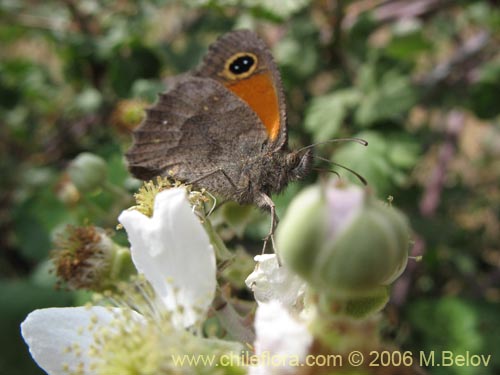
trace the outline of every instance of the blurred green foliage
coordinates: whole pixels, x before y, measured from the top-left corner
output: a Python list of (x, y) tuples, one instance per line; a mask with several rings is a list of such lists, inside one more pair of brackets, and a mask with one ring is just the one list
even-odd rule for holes
[[(195, 67), (208, 46), (217, 36), (239, 26), (255, 29), (271, 46), (282, 73), (287, 97), (291, 145), (304, 145), (336, 138), (356, 136), (369, 141), (368, 149), (356, 143), (318, 145), (316, 154), (352, 169), (364, 176), (383, 200), (388, 196), (410, 217), (415, 232), (414, 255), (424, 254), (423, 262), (411, 265), (393, 291), (392, 318), (387, 320), (387, 338), (403, 349), (468, 351), (494, 355), (489, 368), (467, 369), (456, 367), (426, 369), (431, 374), (499, 374), (500, 318), (500, 256), (498, 244), (500, 201), (500, 104), (500, 11), (497, 0), (458, 1), (276, 0), (199, 0), (187, 2), (162, 0), (120, 1), (47, 1), (11, 0), (0, 2), (0, 300), (1, 308), (0, 374), (41, 374), (30, 359), (18, 333), (19, 322), (34, 308), (81, 303), (82, 295), (53, 291), (54, 277), (47, 270), (52, 237), (67, 224), (92, 224), (114, 229), (118, 213), (131, 204), (131, 194), (140, 184), (127, 173), (122, 154), (130, 143), (130, 131), (137, 123), (137, 110), (154, 101), (156, 94), (170, 85), (169, 77)], [(252, 209), (229, 206), (213, 215), (229, 215), (229, 221), (219, 220), (229, 245), (243, 244), (250, 251), (260, 248), (260, 240), (268, 228), (268, 217)], [(82, 151), (90, 151), (107, 161), (106, 181), (97, 190), (82, 192), (76, 189), (65, 172), (70, 162)], [(303, 184), (294, 184), (277, 201), (280, 215)], [(318, 161), (318, 168), (334, 169), (345, 178), (356, 178), (343, 169)], [(125, 244), (123, 232), (117, 232), (116, 240)]]

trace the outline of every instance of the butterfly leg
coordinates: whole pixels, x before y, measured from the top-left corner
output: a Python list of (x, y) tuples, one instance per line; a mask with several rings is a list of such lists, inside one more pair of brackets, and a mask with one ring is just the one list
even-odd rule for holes
[(268, 234), (264, 239), (263, 249), (262, 250), (262, 254), (264, 254), (268, 243), (271, 239), (272, 246), (274, 251), (278, 257), (278, 262), (281, 264), (278, 253), (277, 253), (275, 244), (274, 239), (274, 233), (276, 229), (277, 225), (279, 221), (278, 217), (276, 213), (276, 208), (274, 203), (270, 197), (266, 194), (261, 192), (259, 198), (258, 205), (262, 208), (269, 209), (271, 216), (271, 225), (270, 230)]
[(213, 175), (218, 173), (222, 173), (225, 178), (226, 178), (233, 188), (234, 189), (236, 190), (236, 186), (229, 176), (227, 174), (222, 168), (218, 168), (201, 176), (193, 180), (188, 182), (188, 184), (195, 184), (200, 181)]

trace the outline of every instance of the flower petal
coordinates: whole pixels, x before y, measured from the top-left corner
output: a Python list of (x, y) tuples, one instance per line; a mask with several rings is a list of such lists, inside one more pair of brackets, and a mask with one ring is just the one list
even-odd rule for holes
[[(277, 301), (270, 301), (272, 302), (260, 304), (256, 312), (255, 327), (257, 336), (254, 347), (257, 356), (268, 361), (261, 363), (255, 367), (250, 367), (250, 375), (265, 374), (291, 374), (298, 370), (292, 366), (297, 366), (299, 362), (303, 362), (313, 341), (313, 337), (309, 332), (306, 324), (293, 318), (286, 309)], [(274, 363), (273, 358), (280, 360), (280, 364), (284, 361), (283, 366), (278, 366)]]
[(251, 288), (258, 303), (266, 303), (274, 300), (278, 301), (288, 310), (294, 309), (299, 311), (302, 307), (302, 300), (306, 288), (306, 284), (299, 277), (294, 274), (285, 266), (279, 265), (276, 254), (265, 254), (263, 255), (258, 255), (254, 258), (257, 263), (255, 270), (249, 275), (245, 281), (246, 285)]
[(97, 359), (91, 356), (91, 347), (95, 340), (94, 334), (101, 328), (109, 325), (116, 317), (115, 309), (109, 309), (102, 307), (74, 307), (70, 308), (51, 308), (35, 310), (28, 315), (21, 325), (21, 332), (33, 358), (41, 368), (51, 375), (66, 375), (73, 373), (92, 374), (91, 363)]
[(143, 273), (165, 305), (168, 310), (174, 312), (174, 319), (185, 327), (192, 325), (198, 321), (200, 317), (204, 315), (214, 296), (216, 284), (216, 277), (215, 256), (207, 234), (187, 200), (185, 188), (173, 188), (159, 193), (155, 199), (153, 216), (150, 218), (134, 210), (123, 211), (118, 219), (126, 229), (131, 246), (132, 258), (139, 272)]
[(360, 211), (364, 202), (365, 194), (363, 189), (354, 185), (346, 187), (333, 185), (331, 188), (326, 189), (326, 197), (328, 206), (329, 220), (329, 232), (332, 237), (338, 236), (340, 232), (346, 228), (348, 228), (350, 223), (351, 223)]

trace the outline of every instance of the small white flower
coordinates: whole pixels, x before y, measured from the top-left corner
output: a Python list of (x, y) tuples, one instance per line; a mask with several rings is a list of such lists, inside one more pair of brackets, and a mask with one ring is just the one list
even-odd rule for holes
[[(156, 324), (130, 309), (96, 307), (54, 308), (36, 310), (29, 314), (21, 326), (21, 332), (35, 361), (50, 375), (95, 374), (96, 367), (103, 363), (102, 353), (96, 353), (99, 347), (115, 345), (117, 351), (121, 342), (113, 343), (113, 336), (124, 341), (122, 346), (129, 350), (134, 349), (128, 359), (126, 350), (112, 358), (119, 362), (117, 368), (125, 368), (129, 365), (140, 366), (145, 364), (134, 363), (134, 359), (146, 360), (153, 369), (151, 362), (164, 359), (169, 346), (178, 341), (179, 348), (169, 348), (177, 351), (188, 350), (186, 345), (191, 345), (194, 351), (207, 345), (195, 337), (191, 341), (184, 328), (197, 324), (204, 318), (214, 296), (216, 284), (215, 256), (207, 235), (187, 200), (185, 189), (167, 189), (156, 196), (153, 217), (149, 218), (136, 211), (125, 211), (118, 217), (128, 234), (131, 245), (132, 258), (136, 267), (150, 283), (161, 302), (153, 301), (152, 309), (163, 308), (166, 313), (159, 316), (170, 317), (170, 321)], [(151, 336), (150, 348), (162, 350), (144, 350), (134, 357), (134, 353), (141, 349), (144, 339)]]
[(302, 310), (304, 293), (307, 285), (296, 275), (289, 271), (287, 267), (283, 265), (279, 265), (276, 254), (264, 254), (255, 256), (255, 260), (257, 264), (254, 271), (249, 275), (245, 281), (246, 285), (253, 290), (256, 301), (260, 304), (272, 301), (278, 301), (289, 311), (293, 310), (297, 311)]
[(276, 301), (272, 301), (268, 303), (261, 303), (257, 309), (255, 321), (256, 336), (257, 336), (254, 346), (256, 356), (262, 360), (257, 367), (250, 367), (249, 375), (273, 375), (292, 374), (296, 372), (296, 367), (303, 363), (313, 341), (313, 337), (310, 333), (305, 322), (294, 318), (280, 302)]

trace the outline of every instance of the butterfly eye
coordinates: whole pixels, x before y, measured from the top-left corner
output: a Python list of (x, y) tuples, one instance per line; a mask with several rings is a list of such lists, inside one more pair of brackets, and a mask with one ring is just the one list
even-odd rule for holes
[(287, 155), (286, 160), (288, 166), (289, 172), (288, 170), (289, 176), (288, 174), (290, 180), (299, 180), (305, 177), (310, 171), (312, 163), (312, 154), (310, 149), (301, 155), (296, 152), (290, 153)]
[(257, 67), (258, 60), (256, 55), (252, 53), (248, 52), (240, 52), (231, 56), (226, 62), (224, 70), (222, 73), (222, 75), (232, 80), (237, 80), (246, 78), (254, 72)]

